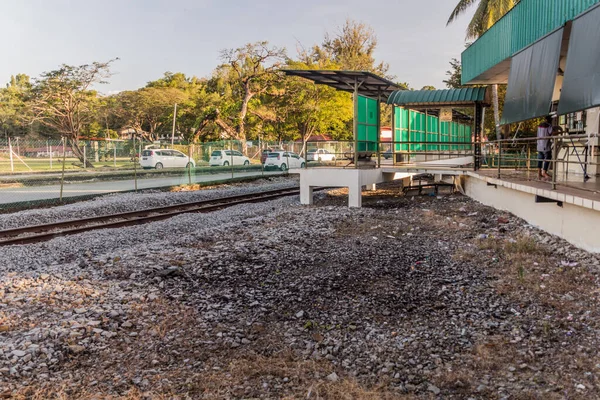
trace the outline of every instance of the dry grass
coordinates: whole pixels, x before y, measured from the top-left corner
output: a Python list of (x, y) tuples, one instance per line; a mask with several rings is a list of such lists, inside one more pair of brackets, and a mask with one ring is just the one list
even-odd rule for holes
[[(471, 354), (465, 356), (460, 363), (445, 371), (437, 378), (440, 387), (453, 388), (453, 382), (459, 381), (466, 390), (473, 390), (483, 375), (506, 380), (509, 365), (514, 369), (513, 374), (517, 382), (530, 382), (542, 387), (555, 388), (555, 392), (543, 393), (524, 389), (516, 398), (526, 400), (537, 399), (584, 398), (597, 398), (598, 381), (585, 381), (586, 390), (582, 392), (575, 391), (575, 383), (582, 382), (582, 373), (596, 370), (597, 359), (589, 338), (585, 338), (582, 334), (590, 323), (594, 325), (598, 313), (593, 305), (598, 296), (596, 285), (597, 280), (584, 265), (564, 266), (560, 257), (553, 255), (549, 249), (528, 236), (516, 236), (507, 240), (493, 238), (473, 240), (471, 249), (464, 248), (454, 254), (452, 258), (488, 268), (490, 274), (495, 278), (492, 282), (498, 293), (504, 296), (518, 308), (533, 310), (541, 317), (531, 327), (532, 343), (528, 337), (524, 342), (514, 341), (512, 336), (508, 334), (485, 339), (475, 345)], [(530, 348), (537, 342), (546, 344), (545, 351), (535, 354)], [(570, 340), (566, 332), (572, 329), (581, 332), (576, 340)], [(581, 320), (575, 316), (587, 315), (586, 320)], [(544, 371), (541, 375), (538, 371), (539, 367)]]

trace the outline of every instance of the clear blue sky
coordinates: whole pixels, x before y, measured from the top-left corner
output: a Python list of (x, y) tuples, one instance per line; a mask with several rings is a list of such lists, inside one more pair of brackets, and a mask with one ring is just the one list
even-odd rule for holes
[(104, 93), (138, 88), (159, 77), (166, 71), (179, 72), (200, 77), (209, 76), (218, 63), (220, 49), (240, 47), (245, 43), (263, 40), (287, 49), (289, 55), (296, 55), (297, 42), (307, 47), (322, 42), (325, 32), (333, 32), (349, 18), (369, 24), (376, 32), (379, 44), (376, 55), (378, 61), (390, 63), (390, 73), (418, 89), (425, 85), (433, 85), (440, 89), (451, 58), (459, 58), (464, 46), (464, 33), (472, 11), (449, 27), (446, 21), (457, 0), (254, 0), (249, 1), (235, 0), (0, 0), (0, 55), (0, 84), (7, 82), (12, 74), (23, 73), (33, 76), (54, 69), (63, 63), (77, 65), (119, 57), (113, 68), (114, 75), (109, 85), (98, 88)]

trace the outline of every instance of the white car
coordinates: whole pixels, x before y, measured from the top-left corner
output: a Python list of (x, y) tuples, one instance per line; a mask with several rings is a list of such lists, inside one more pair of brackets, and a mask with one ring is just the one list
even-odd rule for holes
[(217, 150), (212, 152), (209, 162), (209, 166), (217, 166), (242, 165), (246, 166), (250, 164), (250, 159), (242, 154), (241, 152), (232, 150)]
[(264, 169), (277, 168), (283, 171), (288, 169), (299, 168), (305, 168), (305, 160), (297, 154), (292, 152), (280, 151), (277, 152), (272, 152), (267, 155), (264, 166)]
[(312, 149), (307, 152), (307, 160), (310, 161), (335, 161), (336, 159), (335, 154), (331, 153), (327, 150), (323, 149)]
[(189, 168), (187, 167), (195, 168), (195, 161), (191, 158), (180, 151), (169, 149), (147, 149), (142, 151), (140, 162), (140, 166), (145, 169), (154, 168), (158, 169), (167, 168)]

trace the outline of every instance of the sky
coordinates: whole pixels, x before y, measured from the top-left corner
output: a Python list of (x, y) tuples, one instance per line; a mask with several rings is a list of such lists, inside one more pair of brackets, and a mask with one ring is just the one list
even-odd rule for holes
[(428, 84), (442, 89), (451, 58), (459, 58), (465, 44), (465, 30), (474, 9), (448, 27), (445, 23), (457, 0), (254, 0), (250, 1), (215, 0), (0, 0), (0, 85), (9, 82), (11, 74), (24, 73), (36, 78), (42, 72), (55, 69), (62, 64), (78, 65), (119, 58), (111, 67), (113, 74), (109, 83), (98, 88), (104, 94), (143, 87), (148, 81), (160, 78), (165, 71), (182, 72), (189, 76), (208, 77), (219, 63), (221, 49), (238, 48), (247, 43), (266, 40), (272, 45), (286, 48), (290, 56), (296, 56), (298, 45), (308, 47), (322, 43), (326, 31), (335, 34), (348, 18), (371, 25), (379, 39), (375, 60), (390, 63), (390, 74), (418, 89)]

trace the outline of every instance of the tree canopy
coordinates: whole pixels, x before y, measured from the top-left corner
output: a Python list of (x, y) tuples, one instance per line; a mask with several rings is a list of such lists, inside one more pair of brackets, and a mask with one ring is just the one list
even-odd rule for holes
[[(306, 48), (300, 45), (296, 55), (290, 57), (285, 49), (260, 41), (220, 51), (220, 62), (209, 77), (198, 77), (170, 71), (140, 88), (107, 95), (101, 93), (102, 86), (111, 76), (115, 60), (77, 66), (63, 65), (34, 79), (22, 74), (12, 76), (6, 88), (0, 88), (0, 130), (6, 136), (41, 135), (47, 137), (66, 137), (73, 146), (73, 151), (83, 161), (84, 157), (78, 144), (81, 139), (96, 138), (135, 137), (149, 141), (171, 138), (175, 108), (176, 136), (193, 142), (210, 140), (235, 139), (245, 142), (252, 139), (283, 140), (301, 140), (305, 143), (318, 133), (342, 140), (352, 138), (352, 95), (299, 78), (285, 76), (280, 69), (324, 69), (365, 70), (390, 78), (387, 63), (376, 59), (377, 38), (372, 28), (361, 22), (347, 20), (343, 25), (324, 35), (322, 42)], [(409, 83), (399, 83), (403, 88), (410, 89)], [(390, 111), (383, 107), (384, 114)]]

